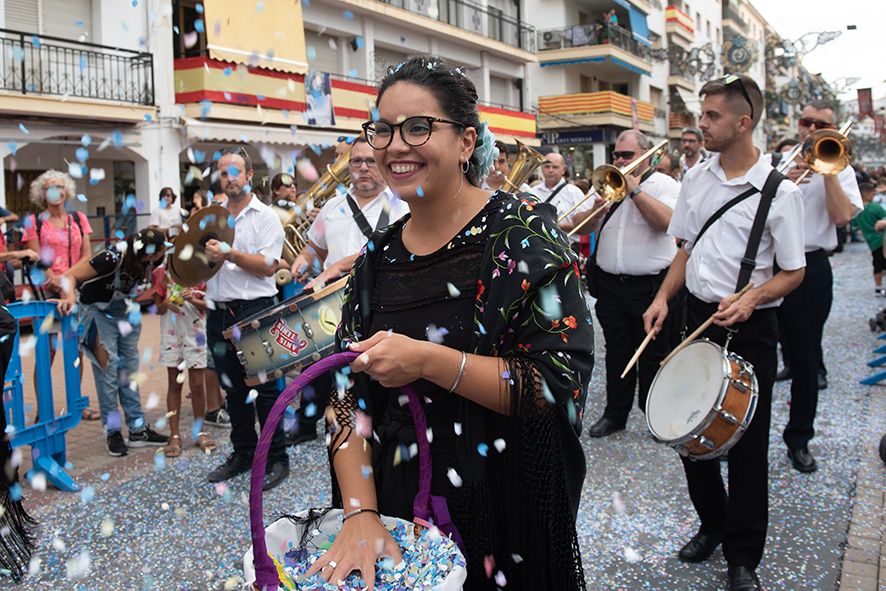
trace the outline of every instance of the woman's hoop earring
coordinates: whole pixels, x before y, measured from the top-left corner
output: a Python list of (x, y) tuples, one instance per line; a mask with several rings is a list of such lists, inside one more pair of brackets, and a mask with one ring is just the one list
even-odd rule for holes
[(470, 169), (470, 161), (468, 160), (462, 164), (461, 169), (464, 174), (468, 173)]

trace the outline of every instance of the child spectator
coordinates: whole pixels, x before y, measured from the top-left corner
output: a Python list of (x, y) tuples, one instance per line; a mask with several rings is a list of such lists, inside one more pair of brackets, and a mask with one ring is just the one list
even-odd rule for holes
[(865, 207), (852, 221), (853, 226), (861, 231), (872, 253), (873, 272), (875, 283), (875, 294), (879, 296), (886, 296), (886, 290), (882, 287), (883, 273), (886, 269), (886, 256), (884, 256), (883, 247), (884, 240), (883, 231), (886, 227), (886, 209), (880, 204), (873, 201), (876, 190), (875, 185), (869, 181), (863, 181), (858, 184)]
[(184, 299), (182, 287), (174, 283), (167, 275), (164, 265), (154, 270), (152, 279), (155, 305), (161, 317), (161, 329), (159, 363), (167, 368), (168, 378), (167, 406), (170, 430), (169, 442), (163, 450), (167, 458), (179, 457), (183, 451), (180, 433), (181, 398), (184, 369), (187, 369), (194, 419), (194, 444), (207, 454), (217, 447), (217, 443), (202, 430), (206, 412), (206, 402), (204, 386), (204, 372), (206, 365), (207, 353), (205, 315), (190, 302)]

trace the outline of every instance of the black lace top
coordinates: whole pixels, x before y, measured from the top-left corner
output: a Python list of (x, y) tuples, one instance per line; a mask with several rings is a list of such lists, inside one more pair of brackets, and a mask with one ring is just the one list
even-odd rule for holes
[[(378, 271), (378, 287), (371, 296), (370, 305), (372, 316), (369, 334), (390, 330), (418, 340), (430, 340), (458, 350), (468, 351), (473, 329), (473, 314), (482, 255), (485, 249), (482, 233), (469, 231), (485, 223), (487, 212), (485, 207), (451, 242), (436, 252), (426, 256), (412, 255), (402, 243), (402, 227), (382, 250)], [(412, 520), (412, 503), (418, 489), (418, 462), (411, 457), (415, 452), (415, 433), (408, 407), (400, 404), (398, 391), (373, 384), (373, 395), (386, 410), (374, 428), (381, 442), (373, 448), (373, 467), (376, 480), (379, 509), (384, 514)], [(425, 412), (432, 435), (432, 494), (452, 497), (457, 492), (446, 475), (449, 468), (456, 468), (455, 443), (459, 396), (430, 382), (420, 380), (414, 384), (417, 393), (424, 402)]]

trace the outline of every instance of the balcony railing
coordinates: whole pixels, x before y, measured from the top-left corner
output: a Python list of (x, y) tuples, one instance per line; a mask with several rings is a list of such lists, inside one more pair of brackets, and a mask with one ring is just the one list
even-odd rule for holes
[(12, 30), (0, 29), (0, 90), (33, 94), (100, 99), (147, 105), (154, 104), (153, 58), (152, 54)]
[(538, 33), (538, 44), (539, 50), (559, 49), (610, 44), (625, 50), (643, 59), (649, 59), (649, 47), (635, 39), (630, 31), (617, 25), (610, 25), (596, 24), (592, 25), (578, 25), (540, 31)]
[[(535, 37), (535, 28), (494, 7), (486, 7), (461, 0), (441, 0), (436, 4), (423, 0), (381, 0), (387, 4), (419, 14), (487, 37), (530, 52), (536, 52)], [(430, 8), (436, 7), (435, 11)]]

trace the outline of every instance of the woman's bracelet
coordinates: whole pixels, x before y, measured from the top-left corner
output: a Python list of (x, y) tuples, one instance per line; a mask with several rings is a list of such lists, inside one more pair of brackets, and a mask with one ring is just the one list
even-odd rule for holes
[(381, 516), (378, 510), (369, 508), (360, 508), (353, 511), (347, 513), (343, 515), (342, 520), (343, 523), (350, 518), (362, 513), (372, 513), (380, 518)]
[(466, 353), (462, 350), (462, 357), (459, 369), (456, 377), (452, 385), (449, 390), (449, 393), (453, 393), (458, 386), (465, 372), (466, 360)]

